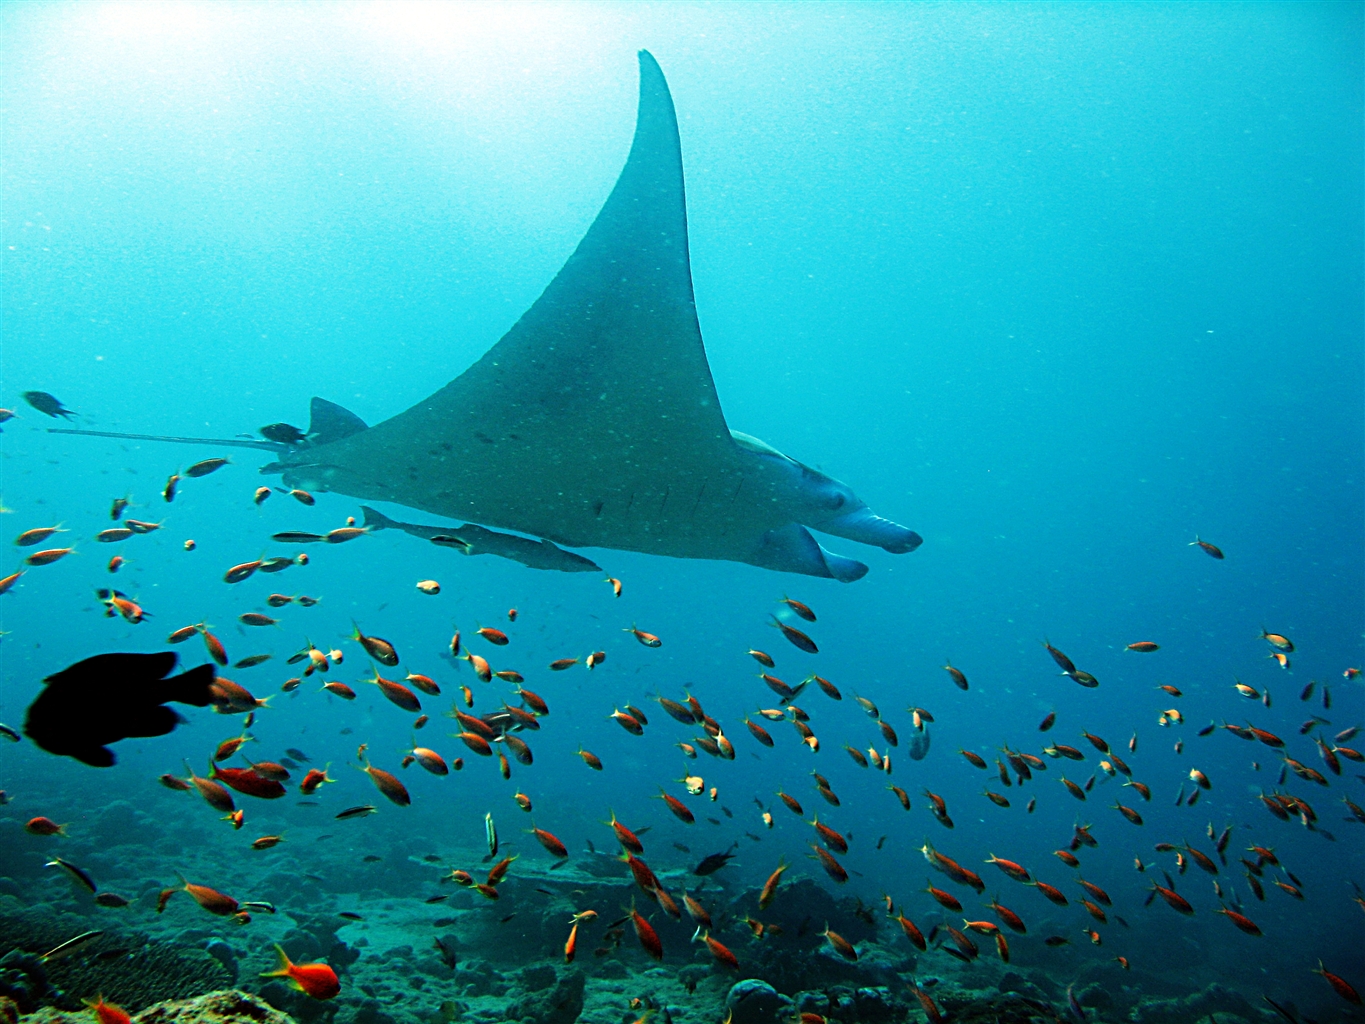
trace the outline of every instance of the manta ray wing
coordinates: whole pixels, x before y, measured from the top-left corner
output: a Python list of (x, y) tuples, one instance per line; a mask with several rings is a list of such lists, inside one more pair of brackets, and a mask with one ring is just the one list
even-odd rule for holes
[(721, 410), (697, 322), (690, 271), (682, 162), (675, 111), (664, 76), (653, 57), (642, 50), (638, 121), (630, 155), (613, 191), (576, 251), (533, 306), (482, 358), (447, 386), (401, 414), (364, 431), (296, 453), (285, 480), (541, 537), (569, 546), (595, 546), (685, 557), (750, 560), (768, 532), (789, 524), (753, 456), (733, 441)]

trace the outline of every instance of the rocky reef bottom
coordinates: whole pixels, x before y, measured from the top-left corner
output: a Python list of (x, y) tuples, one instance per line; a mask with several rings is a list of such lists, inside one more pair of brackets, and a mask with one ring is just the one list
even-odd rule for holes
[[(188, 999), (167, 1000), (148, 1007), (131, 1018), (137, 1024), (293, 1024), (292, 1018), (270, 1006), (258, 997), (239, 990), (219, 990)], [(73, 1012), (48, 1007), (16, 1019), (24, 1024), (90, 1024), (94, 1014), (87, 1011)]]
[[(778, 1024), (795, 1019), (795, 1011), (816, 1012), (823, 1010), (841, 1020), (886, 1024), (926, 1019), (921, 1012), (891, 998), (885, 988), (842, 989), (828, 993), (805, 992), (792, 999), (755, 978), (734, 983), (723, 1001), (732, 1024)], [(131, 1017), (134, 1024), (295, 1024), (295, 1019), (258, 996), (230, 988), (194, 997), (157, 1002)], [(1118, 1019), (1145, 1024), (1172, 1024), (1206, 1019), (1221, 1010), (1220, 1024), (1251, 1024), (1271, 1019), (1266, 1011), (1215, 985), (1187, 999), (1154, 1001)], [(1011, 991), (967, 999), (960, 994), (945, 999), (943, 1008), (955, 1024), (1053, 1024), (1062, 1018), (1046, 1003)], [(538, 1024), (572, 1024), (585, 1011), (583, 973), (572, 972), (508, 1005), (501, 1019)], [(0, 1000), (0, 1024), (89, 1024), (95, 1016), (89, 1011), (67, 1011), (48, 1006), (21, 1016), (12, 1000)], [(471, 1019), (468, 1007), (449, 1003), (431, 1024), (448, 1024), (458, 1019)], [(661, 1011), (660, 1020), (671, 1020), (670, 1006), (654, 1004), (648, 1009)], [(624, 1019), (642, 1016), (638, 1005)]]

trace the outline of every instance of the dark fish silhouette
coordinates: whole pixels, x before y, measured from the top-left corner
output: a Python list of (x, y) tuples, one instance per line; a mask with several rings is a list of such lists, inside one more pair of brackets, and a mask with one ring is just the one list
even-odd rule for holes
[(712, 874), (725, 866), (735, 855), (732, 851), (738, 847), (737, 842), (727, 851), (713, 854), (704, 858), (693, 871), (693, 875), (704, 876)]
[(53, 418), (62, 417), (69, 420), (76, 415), (73, 411), (64, 407), (61, 401), (49, 393), (38, 391), (26, 391), (22, 396), (31, 407)]
[(922, 731), (912, 734), (908, 747), (908, 754), (911, 759), (916, 761), (924, 759), (929, 752), (931, 740), (929, 731), (927, 727)]
[(260, 427), (259, 432), (263, 438), (272, 442), (294, 446), (302, 445), (305, 440), (306, 434), (301, 429), (291, 424), (283, 422), (279, 422)]
[(53, 754), (69, 756), (95, 767), (111, 767), (116, 757), (106, 745), (126, 738), (168, 735), (184, 719), (165, 704), (172, 701), (202, 707), (211, 703), (214, 667), (207, 664), (168, 678), (178, 662), (174, 652), (150, 654), (112, 653), (88, 658), (44, 679), (45, 688), (28, 708), (24, 731), (39, 747)]

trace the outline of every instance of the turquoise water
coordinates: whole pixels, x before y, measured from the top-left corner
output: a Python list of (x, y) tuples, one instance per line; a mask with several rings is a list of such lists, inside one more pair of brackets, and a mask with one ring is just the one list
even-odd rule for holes
[[(786, 994), (837, 984), (884, 984), (903, 1002), (910, 973), (965, 992), (992, 989), (1002, 976), (986, 936), (976, 964), (914, 950), (880, 911), (883, 892), (922, 928), (961, 922), (922, 893), (927, 876), (988, 917), (920, 856), (926, 837), (1029, 920), (1010, 963), (1064, 1013), (1066, 986), (1095, 992), (1090, 1019), (1120, 1019), (1140, 998), (1181, 998), (1219, 980), (1262, 1008), (1262, 994), (1326, 1021), (1348, 1008), (1312, 970), (1319, 964), (1365, 988), (1362, 833), (1341, 798), (1365, 805), (1360, 764), (1331, 775), (1311, 741), (1365, 723), (1362, 635), (1361, 9), (1356, 5), (1156, 6), (565, 6), (7, 4), (3, 17), (3, 402), (3, 501), (9, 533), (61, 523), (77, 554), (27, 572), (1, 601), (2, 721), (18, 729), (43, 677), (96, 652), (162, 650), (172, 629), (206, 620), (234, 659), (271, 652), (271, 662), (226, 674), (269, 700), (244, 751), (274, 761), (292, 746), (333, 769), (314, 806), (242, 798), (243, 830), (156, 777), (195, 768), (243, 722), (194, 708), (172, 736), (119, 743), (117, 767), (101, 771), (0, 741), (0, 887), (21, 902), (200, 948), (214, 935), (234, 946), (250, 989), (294, 913), (376, 907), (340, 933), (351, 953), (338, 1005), (358, 1019), (363, 984), (395, 1019), (425, 1019), (465, 992), (446, 974), (408, 992), (376, 950), (408, 947), (429, 958), (434, 919), (453, 914), (464, 952), (504, 971), (561, 959), (573, 887), (602, 874), (593, 944), (639, 891), (614, 853), (609, 812), (645, 834), (646, 859), (674, 894), (700, 883), (727, 912), (715, 933), (741, 960), (738, 976), (720, 970), (686, 925), (655, 911), (670, 978), (701, 964), (711, 980), (677, 996), (680, 1015), (720, 1022), (730, 980), (768, 976)], [(304, 425), (315, 394), (379, 423), (461, 374), (518, 320), (572, 252), (611, 189), (631, 143), (641, 47), (659, 59), (678, 109), (697, 311), (726, 421), (849, 484), (873, 508), (926, 538), (906, 556), (827, 539), (872, 568), (852, 585), (719, 562), (590, 549), (603, 574), (541, 573), (495, 557), (465, 558), (395, 531), (309, 548), (271, 542), (272, 532), (342, 527), (361, 502), (338, 493), (252, 502), (270, 453), (56, 435), (20, 393), (50, 391), (79, 414), (76, 429), (229, 438), (279, 420)], [(443, 713), (466, 684), (481, 714), (515, 695), (442, 656), (455, 626), (473, 651), (521, 672), (552, 709), (510, 779), (460, 745)], [(798, 876), (834, 893), (882, 974), (838, 976), (815, 921), (755, 942), (744, 923), (758, 887), (784, 857)], [(801, 694), (820, 753), (778, 721), (771, 750), (750, 739), (741, 717), (783, 705), (757, 677), (749, 647), (770, 651), (788, 683), (819, 671), (846, 699)], [(422, 733), (372, 686), (351, 619), (444, 688)], [(590, 979), (587, 1015), (620, 1020), (650, 966), (628, 930), (621, 948), (575, 961)], [(489, 812), (517, 860), (496, 906), (465, 893), (427, 908), (443, 871), (480, 867)], [(735, 742), (735, 761), (685, 760), (675, 744), (695, 736), (650, 699), (694, 693)], [(154, 898), (177, 874), (238, 896), (277, 902), (246, 928), (205, 915), (182, 895), (158, 918)], [(1040, 751), (1053, 739), (1086, 753), (1006, 790), (955, 752)], [(1219, 886), (1265, 933), (1252, 938), (1219, 915), (1213, 877), (1152, 846), (1209, 841), (1233, 826)], [(1088, 821), (1101, 845), (1077, 853), (1115, 903), (1094, 947), (1072, 870), (1052, 854)], [(810, 851), (815, 832), (780, 805), (779, 786), (851, 838), (846, 885), (831, 885)], [(284, 694), (285, 658), (309, 642), (346, 653), (331, 675), (360, 692), (345, 703), (308, 682)], [(1253, 896), (1238, 860), (1250, 845), (1272, 847), (1303, 893)], [(1273, 748), (1198, 729), (1213, 721), (1267, 728), (1331, 785), (1287, 779)], [(891, 778), (856, 765), (840, 747), (888, 746), (851, 696), (871, 698), (899, 734)], [(784, 594), (814, 607), (820, 655), (801, 654), (768, 625)], [(44, 862), (56, 851), (136, 902), (102, 909)], [(108, 547), (93, 540), (121, 495), (160, 531)], [(412, 789), (412, 807), (392, 807), (350, 763), (359, 745)], [(1106, 775), (1081, 730), (1103, 736), (1153, 791), (1150, 804)], [(415, 736), (466, 768), (443, 779), (396, 767)], [(1310, 801), (1321, 829), (1274, 819), (1257, 796), (1280, 788)], [(994, 852), (1072, 897), (1062, 909), (980, 862)], [(227, 586), (230, 565), (305, 550), (311, 563)], [(1145, 898), (1164, 867), (1197, 910), (1189, 919)], [(167, 475), (214, 454), (234, 463), (161, 499)], [(106, 618), (95, 589), (114, 586), (146, 608), (145, 623)], [(1044, 637), (1101, 680), (1088, 690), (1056, 674)], [(931, 753), (910, 761), (911, 705), (933, 712)], [(532, 823), (564, 839), (572, 857), (561, 870), (524, 829)], [(737, 859), (703, 883), (690, 868), (738, 841)], [(1214, 783), (1195, 806), (1173, 806), (1193, 767)], [(629, 701), (649, 714), (642, 738), (607, 720)], [(607, 651), (602, 667), (550, 673), (550, 660)], [(66, 840), (25, 835), (33, 815), (70, 823)], [(1289, 670), (1272, 662), (1262, 629), (1293, 638)], [(683, 826), (657, 798), (661, 786), (693, 807), (698, 823)], [(944, 796), (957, 827), (948, 832), (929, 814), (924, 788)], [(683, 792), (684, 768), (718, 788), (716, 803)], [(322, 598), (314, 608), (265, 606), (271, 591)], [(1062, 772), (1095, 787), (1082, 805), (1058, 783)], [(479, 624), (508, 631), (505, 650), (472, 636)], [(338, 823), (335, 811), (367, 802), (381, 813)], [(237, 615), (269, 611), (279, 628), (239, 626)], [(810, 771), (827, 776), (842, 806), (818, 798)], [(1237, 679), (1273, 697), (1269, 708), (1237, 696)], [(621, 630), (635, 624), (664, 640), (649, 650)], [(177, 649), (187, 667), (206, 658), (197, 638)], [(876, 935), (850, 909), (854, 898), (875, 909)], [(429, 514), (386, 506), (395, 519), (438, 525)], [(949, 659), (971, 679), (963, 693), (940, 668)], [(1225, 551), (1220, 562), (1189, 546), (1197, 534)], [(251, 852), (251, 839), (283, 831), (281, 846)], [(598, 774), (574, 756), (581, 745), (604, 761)]]

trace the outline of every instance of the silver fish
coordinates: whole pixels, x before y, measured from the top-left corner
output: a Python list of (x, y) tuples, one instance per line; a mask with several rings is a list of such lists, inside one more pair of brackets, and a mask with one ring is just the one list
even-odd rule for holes
[(46, 962), (67, 956), (77, 951), (105, 934), (100, 930), (92, 930), (80, 934), (64, 942), (41, 956), (39, 959)]
[(99, 888), (89, 874), (79, 867), (57, 856), (54, 859), (46, 863), (45, 867), (59, 867), (64, 869), (73, 877), (84, 885), (94, 894)]

